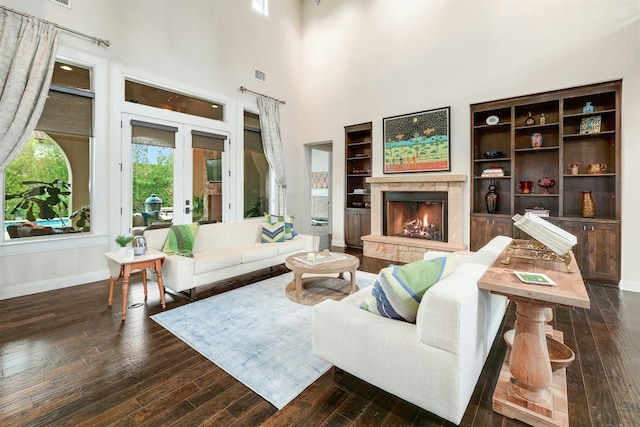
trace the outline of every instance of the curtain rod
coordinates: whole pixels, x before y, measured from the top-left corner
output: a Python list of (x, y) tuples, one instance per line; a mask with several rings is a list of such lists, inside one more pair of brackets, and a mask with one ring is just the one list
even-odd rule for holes
[(82, 37), (88, 39), (99, 45), (110, 46), (110, 41), (102, 39), (82, 33), (72, 29), (67, 28), (46, 20), (12, 9), (2, 5), (0, 5), (1, 9), (9, 11), (15, 13), (24, 17), (37, 19), (37, 20), (51, 25), (60, 30)]
[(253, 91), (243, 86), (240, 87), (241, 92), (247, 92), (251, 93), (255, 95), (264, 96), (268, 98), (272, 99), (282, 104), (286, 104), (286, 102), (282, 100), (262, 94), (258, 92)]

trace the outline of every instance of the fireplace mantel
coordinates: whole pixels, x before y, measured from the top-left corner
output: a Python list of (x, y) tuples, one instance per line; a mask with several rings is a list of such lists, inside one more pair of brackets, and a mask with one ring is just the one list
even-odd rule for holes
[[(398, 175), (367, 178), (366, 182), (370, 184), (371, 190), (371, 235), (363, 237), (363, 251), (365, 256), (373, 256), (394, 261), (410, 262), (422, 258), (422, 254), (428, 250), (441, 250), (458, 251), (467, 249), (463, 239), (464, 224), (463, 219), (463, 186), (467, 179), (467, 175), (450, 174), (446, 175), (428, 175), (424, 176), (406, 175)], [(411, 238), (383, 236), (382, 215), (382, 193), (387, 191), (402, 191), (406, 192), (425, 191), (440, 191), (448, 193), (448, 242), (427, 242)]]

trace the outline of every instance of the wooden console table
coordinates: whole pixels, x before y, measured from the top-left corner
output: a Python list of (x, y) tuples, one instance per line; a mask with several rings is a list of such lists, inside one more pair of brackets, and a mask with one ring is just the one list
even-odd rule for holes
[[(545, 332), (545, 328), (550, 307), (559, 305), (586, 308), (591, 307), (588, 295), (572, 252), (570, 266), (573, 273), (568, 273), (564, 263), (534, 259), (511, 258), (509, 265), (502, 264), (503, 253), (478, 281), (478, 287), (507, 297), (516, 303), (516, 316), (515, 335), (508, 361), (505, 359), (493, 396), (493, 409), (497, 412), (535, 426), (569, 426), (565, 367), (552, 373)], [(544, 273), (555, 282), (557, 286), (536, 285), (523, 283), (515, 276), (514, 271)], [(554, 336), (561, 336), (558, 330)]]

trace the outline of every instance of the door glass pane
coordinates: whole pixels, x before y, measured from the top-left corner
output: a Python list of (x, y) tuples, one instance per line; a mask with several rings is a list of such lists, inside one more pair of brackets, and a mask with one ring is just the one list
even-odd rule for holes
[(175, 134), (173, 130), (159, 129), (142, 125), (132, 124), (132, 148), (133, 174), (132, 178), (133, 186), (132, 196), (133, 228), (144, 227), (157, 222), (171, 222), (173, 217), (174, 169)]
[(222, 222), (223, 171), (222, 169), (225, 137), (207, 133), (192, 131), (193, 160), (193, 221), (211, 221)]
[(270, 184), (269, 165), (266, 159), (263, 148), (261, 135), (259, 127), (255, 128), (251, 124), (259, 123), (257, 115), (245, 112), (244, 151), (244, 218), (258, 217), (269, 211), (269, 188)]

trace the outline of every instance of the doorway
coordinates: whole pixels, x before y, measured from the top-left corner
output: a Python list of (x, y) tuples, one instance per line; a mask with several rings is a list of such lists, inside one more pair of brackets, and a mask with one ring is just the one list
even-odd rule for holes
[(225, 153), (228, 143), (228, 136), (221, 131), (166, 120), (124, 113), (123, 118), (122, 147), (122, 220), (121, 229), (135, 232), (153, 224), (165, 225), (195, 222), (224, 221), (225, 212), (222, 208), (226, 196), (227, 174), (223, 173), (228, 167)]
[(310, 166), (307, 170), (311, 171), (310, 172), (309, 180), (310, 184), (310, 216), (311, 234), (320, 237), (320, 250), (326, 249), (330, 249), (331, 233), (331, 199), (332, 195), (331, 186), (332, 143), (309, 144), (306, 149), (309, 150)]

